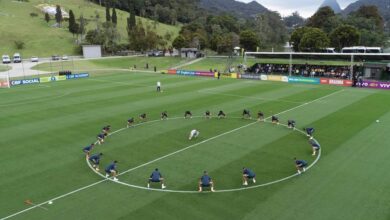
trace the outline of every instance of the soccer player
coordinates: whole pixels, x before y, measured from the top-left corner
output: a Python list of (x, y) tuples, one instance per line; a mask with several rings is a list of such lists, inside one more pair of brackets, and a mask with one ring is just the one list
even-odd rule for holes
[(271, 118), (272, 123), (277, 124), (279, 124), (279, 120), (277, 116), (273, 115)]
[(168, 117), (167, 111), (163, 111), (161, 114), (161, 120), (165, 120), (169, 118)]
[(105, 169), (106, 174), (105, 176), (106, 178), (110, 177), (110, 175), (112, 176), (114, 181), (118, 181), (118, 179), (116, 177), (118, 173), (117, 169), (117, 165), (118, 161), (114, 161), (108, 165)]
[(218, 118), (221, 119), (222, 118), (226, 118), (226, 115), (221, 109), (218, 114)]
[(242, 117), (248, 119), (248, 118), (251, 119), (250, 111), (248, 109), (244, 109), (242, 115)]
[(150, 188), (150, 183), (153, 182), (161, 182), (161, 188), (164, 189), (167, 187), (164, 184), (164, 178), (163, 178), (161, 173), (159, 171), (157, 167), (152, 173), (148, 181), (147, 187)]
[(248, 180), (251, 179), (252, 179), (253, 183), (256, 183), (255, 176), (256, 176), (254, 172), (248, 168), (245, 168), (244, 166), (243, 171), (243, 185), (246, 186), (248, 185)]
[(103, 144), (104, 142), (104, 140), (106, 136), (104, 133), (101, 133), (97, 135), (97, 141), (99, 145)]
[(107, 136), (109, 133), (111, 126), (112, 125), (106, 125), (108, 126), (104, 126), (102, 130), (102, 134), (103, 133)]
[(192, 140), (190, 139), (195, 138), (201, 133), (195, 129), (194, 129), (192, 130), (191, 131), (189, 136), (189, 140)]
[(298, 174), (302, 174), (301, 173), (306, 171), (307, 162), (303, 160), (299, 160), (296, 158), (294, 158), (295, 164), (295, 165), (297, 169)]
[(310, 127), (308, 128), (304, 128), (304, 129), (306, 132), (308, 137), (313, 138), (313, 134), (315, 130), (315, 129)]
[(140, 122), (145, 122), (147, 119), (146, 113), (142, 113), (139, 117), (139, 119), (142, 121)]
[(260, 111), (258, 111), (257, 115), (258, 121), (263, 121), (264, 119), (264, 113)]
[(99, 154), (95, 154), (90, 157), (89, 156), (89, 161), (93, 164), (92, 167), (93, 165), (93, 169), (94, 167), (96, 171), (100, 171), (99, 170), (100, 157), (104, 154), (102, 153), (97, 153)]
[(291, 128), (295, 130), (295, 124), (296, 124), (295, 120), (288, 120), (288, 128)]
[(161, 92), (161, 82), (159, 81), (157, 81), (157, 92)]
[(315, 139), (311, 138), (309, 140), (310, 145), (311, 143), (312, 149), (313, 151), (312, 156), (315, 156), (316, 154), (316, 152), (318, 152), (320, 148), (320, 145)]
[(127, 128), (131, 127), (134, 123), (134, 118), (132, 117), (128, 119), (127, 122)]
[(204, 113), (204, 117), (208, 119), (212, 118), (211, 117), (211, 112), (208, 110)]
[(203, 187), (211, 187), (211, 191), (214, 192), (214, 183), (211, 178), (208, 174), (207, 171), (204, 171), (203, 175), (199, 180), (199, 192), (202, 192), (203, 191)]
[(88, 158), (90, 153), (94, 147), (94, 143), (92, 143), (92, 144), (83, 148), (83, 152), (86, 154), (86, 158), (87, 156)]
[(186, 112), (185, 110), (184, 118), (192, 118), (192, 113), (191, 112), (187, 110)]

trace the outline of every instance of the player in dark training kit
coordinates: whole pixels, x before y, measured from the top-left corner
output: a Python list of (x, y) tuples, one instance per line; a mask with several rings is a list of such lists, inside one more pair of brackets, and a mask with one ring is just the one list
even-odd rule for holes
[(315, 129), (310, 127), (308, 128), (304, 128), (304, 130), (305, 130), (308, 137), (313, 138), (313, 134), (315, 130)]
[(295, 164), (298, 174), (302, 174), (301, 173), (306, 171), (307, 162), (304, 160), (299, 160), (296, 158), (294, 158)]
[(184, 118), (188, 119), (186, 118), (192, 118), (192, 113), (191, 112), (187, 110), (186, 112), (185, 110)]
[(167, 111), (163, 111), (161, 114), (161, 120), (165, 120), (169, 118), (168, 117)]
[(104, 140), (106, 136), (104, 133), (101, 133), (97, 135), (97, 141), (99, 145), (103, 144), (104, 142)]
[(164, 184), (164, 178), (163, 178), (161, 173), (159, 171), (157, 167), (152, 173), (148, 181), (147, 187), (150, 188), (150, 184), (151, 182), (155, 183), (157, 182), (161, 182), (161, 188), (164, 189), (167, 187)]
[(291, 128), (295, 130), (295, 126), (296, 124), (295, 120), (288, 120), (288, 128)]
[(315, 139), (311, 138), (309, 140), (310, 145), (311, 143), (312, 149), (313, 151), (312, 156), (315, 156), (316, 154), (316, 152), (318, 152), (320, 148), (320, 145)]
[(252, 179), (252, 182), (255, 183), (256, 183), (255, 176), (256, 176), (254, 172), (253, 171), (249, 169), (244, 167), (243, 170), (243, 185), (246, 186), (248, 185), (248, 180)]
[(118, 179), (116, 177), (118, 173), (117, 169), (117, 165), (118, 161), (114, 161), (108, 165), (105, 169), (106, 174), (105, 176), (106, 178), (110, 177), (110, 175), (112, 176), (114, 181), (118, 181)]
[(132, 117), (128, 119), (127, 122), (127, 128), (131, 127), (134, 123), (134, 118)]
[(211, 117), (211, 113), (208, 109), (204, 114), (204, 116), (206, 119), (210, 119)]
[(257, 117), (258, 121), (264, 121), (264, 113), (260, 111), (257, 113)]
[(203, 175), (199, 180), (199, 192), (202, 192), (203, 191), (203, 187), (211, 187), (211, 191), (214, 192), (214, 183), (211, 178), (208, 174), (207, 171), (204, 171)]
[(94, 147), (95, 146), (93, 142), (92, 144), (83, 148), (83, 151), (86, 155), (86, 157), (89, 157), (90, 153)]
[(242, 114), (242, 118), (249, 119), (251, 119), (251, 115), (249, 110), (248, 109), (244, 109)]
[(102, 130), (102, 133), (104, 133), (106, 137), (108, 135), (111, 128), (111, 125), (106, 125), (108, 126), (104, 126)]
[(90, 157), (89, 156), (89, 160), (92, 164), (93, 168), (95, 168), (96, 171), (100, 171), (99, 170), (100, 157), (104, 154), (102, 153), (97, 153), (99, 154), (95, 154)]
[(279, 124), (279, 120), (277, 116), (273, 115), (271, 118), (272, 123), (277, 124)]
[(226, 115), (221, 109), (218, 114), (218, 118), (221, 119), (222, 118), (226, 118)]
[(139, 118), (141, 122), (145, 122), (147, 119), (146, 113), (142, 113), (139, 117)]

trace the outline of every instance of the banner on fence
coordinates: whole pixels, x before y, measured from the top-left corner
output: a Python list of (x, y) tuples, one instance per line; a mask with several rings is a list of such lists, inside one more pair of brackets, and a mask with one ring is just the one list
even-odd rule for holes
[(320, 84), (320, 80), (319, 78), (315, 78), (299, 77), (288, 77), (288, 82), (291, 83), (297, 83), (314, 84)]
[(20, 85), (35, 84), (40, 83), (40, 79), (38, 78), (34, 78), (30, 79), (16, 80), (9, 81), (11, 82), (11, 86)]
[(259, 80), (261, 79), (260, 76), (261, 75), (255, 74), (239, 74), (238, 77), (240, 79), (246, 79)]
[(385, 82), (369, 81), (364, 81), (361, 83), (358, 82), (356, 85), (358, 87), (370, 88), (383, 89), (390, 89), (390, 82)]
[(76, 74), (66, 75), (66, 79), (69, 79), (67, 80), (72, 79), (87, 78), (89, 77), (89, 73), (80, 73)]
[(43, 83), (51, 82), (60, 81), (66, 80), (68, 78), (64, 75), (62, 76), (58, 76), (42, 77), (40, 78), (40, 82)]
[(175, 75), (177, 72), (177, 70), (175, 69), (169, 69), (168, 71), (168, 75), (169, 74)]

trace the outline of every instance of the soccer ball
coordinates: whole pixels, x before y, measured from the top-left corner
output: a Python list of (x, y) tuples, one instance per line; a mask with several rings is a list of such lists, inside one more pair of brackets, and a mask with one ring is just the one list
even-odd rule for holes
[(376, 120), (376, 123), (379, 123), (379, 120)]
[(54, 203), (51, 201), (48, 202), (49, 206), (50, 205)]

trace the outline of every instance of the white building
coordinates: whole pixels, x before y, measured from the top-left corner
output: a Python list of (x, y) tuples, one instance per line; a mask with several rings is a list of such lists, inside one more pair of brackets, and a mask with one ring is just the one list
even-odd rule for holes
[(84, 58), (98, 58), (102, 57), (102, 54), (101, 45), (83, 45), (83, 54)]

